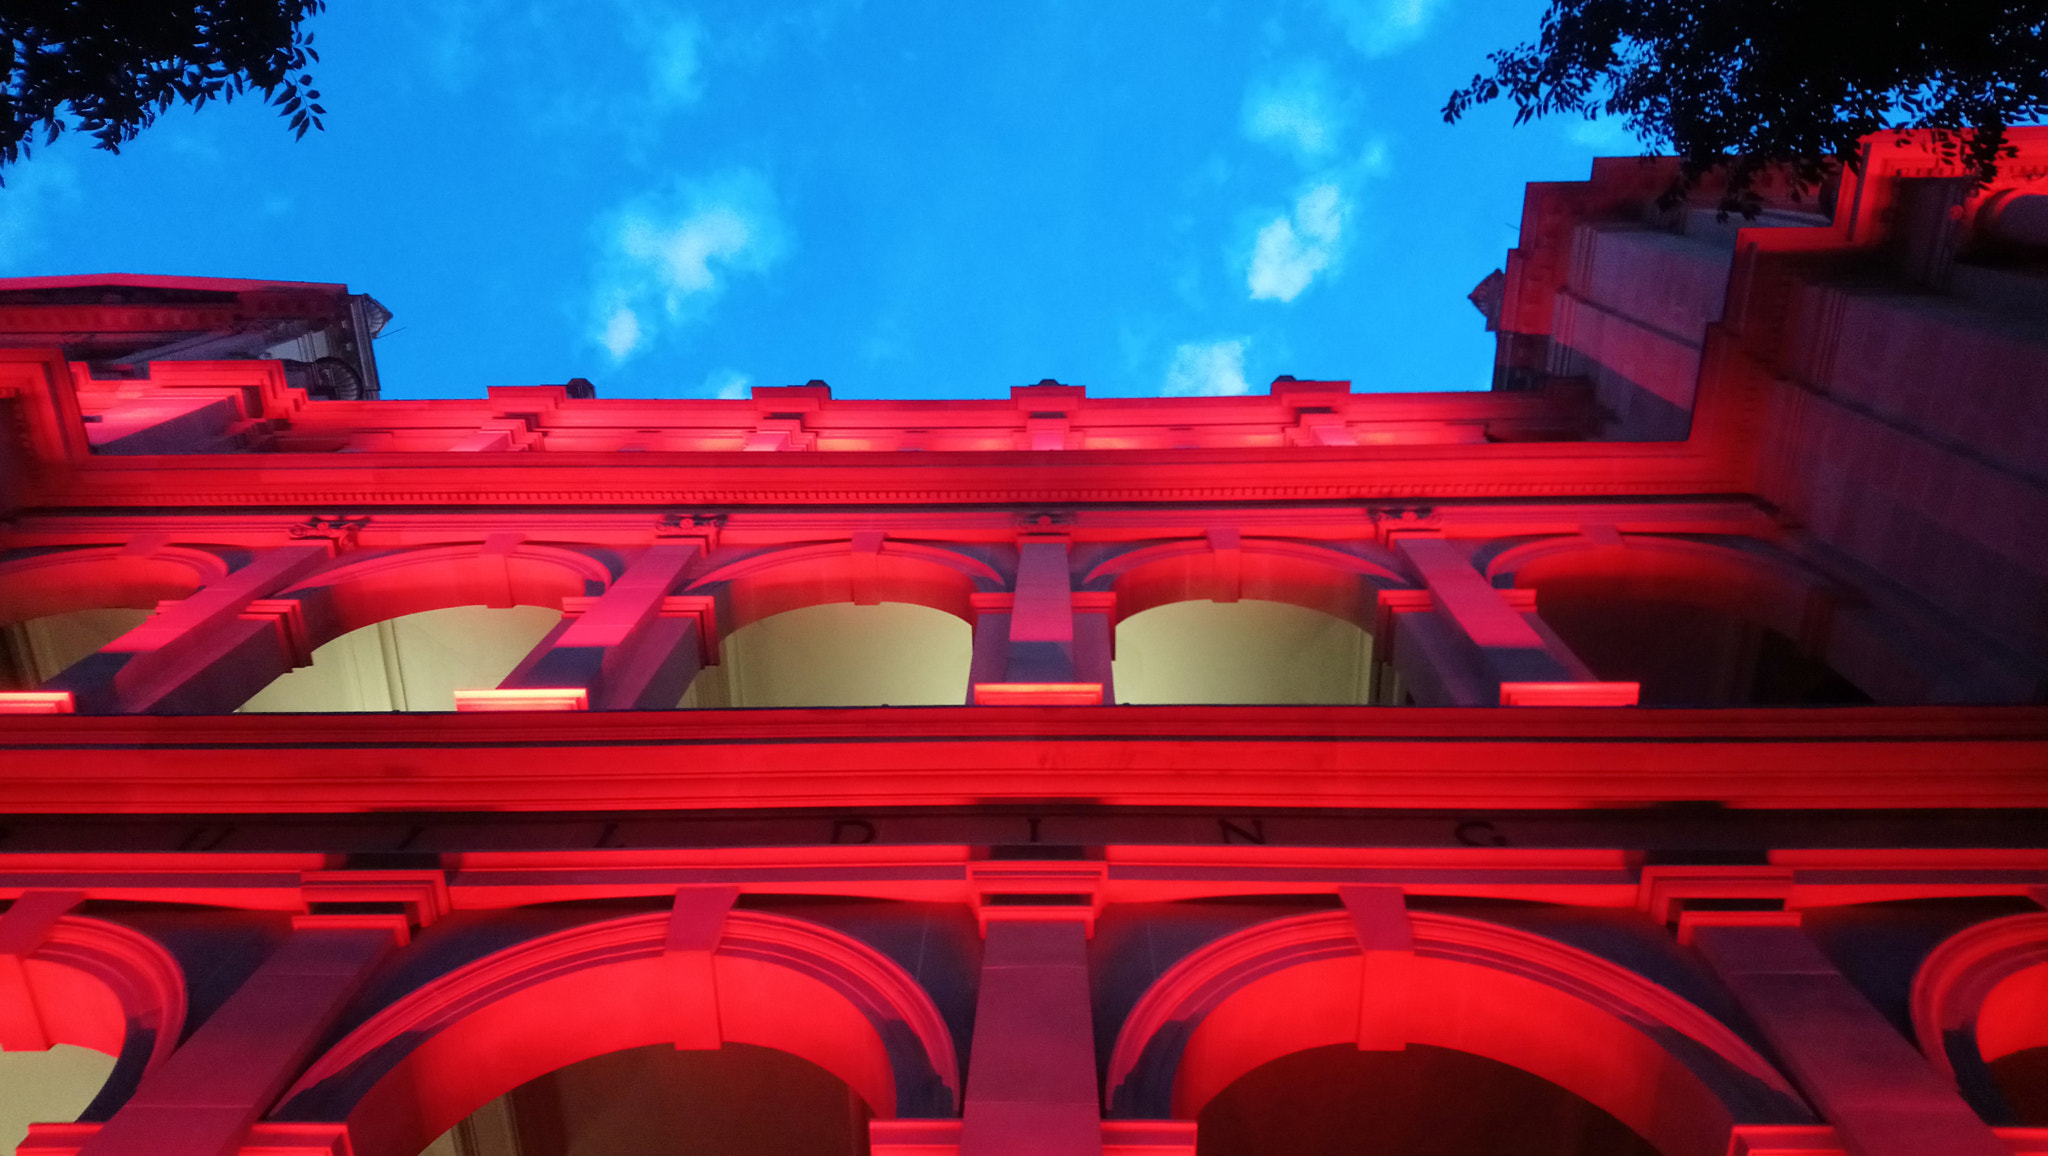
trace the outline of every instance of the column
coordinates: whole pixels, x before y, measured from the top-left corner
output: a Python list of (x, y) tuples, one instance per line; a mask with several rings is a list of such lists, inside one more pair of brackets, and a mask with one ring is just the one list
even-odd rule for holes
[(311, 660), (297, 601), (269, 597), (324, 564), (335, 552), (331, 542), (264, 549), (252, 561), (182, 600), (163, 603), (148, 620), (51, 679), (42, 690), (70, 693), (77, 711), (89, 713), (207, 714), (232, 712), (279, 675)]
[(970, 668), (965, 700), (968, 705), (977, 704), (980, 687), (1005, 683), (1007, 678), (1011, 613), (1013, 595), (1006, 593), (978, 593), (971, 595), (971, 603), (974, 613)]
[(1019, 561), (1013, 592), (1007, 596), (976, 596), (977, 619), (969, 701), (983, 705), (1099, 705), (1114, 701), (1110, 667), (1110, 614), (1114, 604), (1102, 596), (1074, 593), (1069, 565), (1069, 538), (1055, 534), (1026, 534), (1019, 539)]
[(291, 936), (166, 1062), (143, 1078), (133, 1097), (80, 1149), (80, 1156), (226, 1156), (237, 1151), (253, 1125), (295, 1075), (372, 970), (405, 935), (403, 916), (298, 916)]
[(458, 709), (522, 709), (552, 706), (574, 709), (644, 710), (673, 708), (709, 655), (714, 642), (710, 599), (671, 596), (691, 565), (707, 551), (705, 538), (688, 537), (656, 541), (600, 596), (579, 608), (565, 606), (565, 618), (492, 692), (458, 691)]
[(1098, 1096), (1086, 953), (1088, 908), (1024, 912), (1015, 908), (988, 910), (985, 945), (960, 1138), (960, 1156), (1100, 1156), (1104, 1148)]
[(1394, 539), (1397, 549), (1425, 582), (1427, 598), (1403, 597), (1415, 592), (1383, 591), (1382, 606), (1388, 609), (1394, 665), (1420, 705), (1634, 705), (1638, 684), (1602, 682), (1540, 621), (1526, 593), (1496, 590), (1453, 545), (1440, 537), (1408, 534)]
[(1680, 925), (1775, 1050), (1791, 1076), (1832, 1125), (1851, 1156), (2011, 1156), (1992, 1131), (1820, 951), (1798, 925), (1796, 912), (1687, 912)]

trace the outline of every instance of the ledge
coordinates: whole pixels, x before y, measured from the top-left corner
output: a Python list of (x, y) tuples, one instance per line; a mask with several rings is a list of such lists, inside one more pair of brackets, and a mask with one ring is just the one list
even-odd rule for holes
[(687, 810), (806, 807), (947, 806), (1062, 799), (1122, 806), (1608, 808), (1703, 802), (1739, 808), (2048, 807), (2048, 707), (1660, 710), (1601, 708), (1125, 707), (957, 707), (661, 712), (583, 712), (175, 717), (18, 716), (0, 719), (0, 810), (26, 814), (123, 814), (417, 811)]
[(1478, 445), (1334, 447), (1272, 449), (1094, 450), (1027, 452), (639, 453), (561, 452), (484, 454), (432, 453), (271, 454), (105, 457), (49, 472), (23, 489), (21, 505), (40, 508), (309, 506), (658, 504), (663, 505), (1035, 504), (1477, 498), (1728, 493), (1746, 488), (1721, 455), (1693, 442), (1516, 442)]

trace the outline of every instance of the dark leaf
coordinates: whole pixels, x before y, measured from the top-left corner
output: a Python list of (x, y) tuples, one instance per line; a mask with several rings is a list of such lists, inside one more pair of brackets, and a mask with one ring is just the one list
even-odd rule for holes
[(1667, 149), (1681, 158), (1669, 199), (1716, 172), (1722, 208), (1753, 212), (1762, 204), (1756, 185), (1775, 171), (1788, 175), (1793, 196), (1811, 193), (1835, 166), (1857, 166), (1863, 138), (1885, 131), (1931, 130), (1937, 155), (1979, 184), (1993, 179), (2005, 150), (2005, 126), (2048, 119), (2048, 1), (1914, 0), (1552, 0), (1539, 21), (1537, 41), (1490, 54), (1491, 70), (1449, 96), (1442, 111), (1454, 123), (1480, 105), (1510, 97), (1518, 124), (1558, 112), (1619, 117), (1641, 141)]
[(306, 59), (318, 61), (303, 21), (325, 9), (324, 0), (202, 0), (192, 5), (78, 3), (74, 0), (15, 0), (0, 4), (0, 164), (14, 164), (28, 155), (28, 143), (40, 135), (47, 144), (69, 127), (90, 135), (98, 148), (116, 152), (178, 102), (198, 110), (211, 100), (228, 101), (252, 87), (294, 118), (290, 127), (298, 137), (321, 123), (307, 108), (313, 76), (298, 66)]

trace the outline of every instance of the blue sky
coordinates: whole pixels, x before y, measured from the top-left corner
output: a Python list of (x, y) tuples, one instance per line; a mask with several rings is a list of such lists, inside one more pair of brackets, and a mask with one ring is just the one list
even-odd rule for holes
[(335, 0), (314, 23), (327, 130), (295, 143), (273, 111), (252, 101), (168, 114), (115, 158), (73, 135), (9, 170), (0, 198), (0, 276), (130, 272), (334, 281), (374, 294), (397, 315), (376, 347), (386, 396), (476, 396), (487, 386), (591, 378), (602, 396), (742, 396), (746, 387), (828, 379), (838, 396), (987, 397), (1048, 376), (1105, 394), (1259, 392), (1274, 375), (1349, 379), (1370, 390), (1485, 389), (1493, 346), (1465, 295), (1511, 247), (1525, 181), (1583, 179), (1591, 156), (1636, 151), (1609, 126), (1547, 121), (1515, 129), (1501, 106), (1449, 128), (1438, 110), (1495, 48), (1533, 34), (1541, 0), (1284, 0), (1280, 4), (827, 2), (807, 5), (591, 0), (562, 2)]

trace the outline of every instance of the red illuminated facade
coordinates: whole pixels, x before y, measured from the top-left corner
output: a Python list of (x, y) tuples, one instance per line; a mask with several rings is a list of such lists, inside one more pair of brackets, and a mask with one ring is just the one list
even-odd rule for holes
[[(425, 402), (379, 399), (369, 340), (388, 313), (342, 287), (114, 276), (0, 282), (0, 624), (8, 627), (0, 754), (0, 1050), (76, 1045), (114, 1058), (78, 1121), (38, 1121), (19, 1151), (36, 1156), (508, 1156), (632, 1150), (635, 1087), (696, 1088), (704, 1103), (666, 1117), (677, 1151), (986, 1156), (1353, 1151), (1368, 1132), (1394, 1151), (1906, 1156), (2048, 1153), (2048, 286), (2048, 130), (2025, 130), (1998, 186), (1973, 192), (1921, 150), (1880, 143), (1822, 204), (1775, 199), (1754, 223), (1654, 205), (1669, 171), (1633, 160), (1598, 161), (1590, 181), (1530, 186), (1519, 247), (1474, 297), (1501, 342), (1494, 391), (1425, 396), (1282, 377), (1263, 396), (1126, 400), (1046, 380), (994, 401), (857, 401), (816, 382), (725, 400), (604, 399), (582, 381)], [(820, 607), (925, 607), (961, 624), (961, 671), (944, 706), (794, 705), (739, 687), (730, 649)], [(1132, 698), (1135, 620), (1151, 611), (1257, 603), (1364, 638), (1352, 698)], [(242, 710), (342, 640), (452, 607), (531, 608), (546, 630), (492, 680), (453, 688), (450, 710)], [(1199, 608), (1167, 639), (1175, 687), (1260, 661), (1204, 642)], [(791, 661), (889, 667), (902, 652), (852, 634)]]

